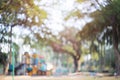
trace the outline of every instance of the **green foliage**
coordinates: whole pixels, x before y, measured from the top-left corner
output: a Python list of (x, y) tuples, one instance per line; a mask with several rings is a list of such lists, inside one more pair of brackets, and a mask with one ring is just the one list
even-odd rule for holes
[(75, 0), (79, 3), (81, 3), (85, 1), (87, 0)]
[[(15, 62), (19, 61), (18, 60), (19, 53), (18, 55), (19, 49), (19, 45), (18, 45), (15, 43), (12, 44), (12, 48), (14, 51), (14, 55), (13, 55), (15, 58)], [(12, 52), (13, 52), (13, 51), (12, 50)]]
[(68, 15), (67, 16), (65, 19), (66, 20), (70, 19), (72, 17), (82, 18), (83, 16), (80, 11), (76, 10), (78, 11), (74, 11), (72, 12)]
[(7, 61), (7, 54), (0, 51), (0, 64), (5, 65)]
[(113, 54), (114, 52), (112, 48), (110, 48), (107, 50), (106, 51), (104, 58), (106, 63), (105, 64), (105, 65), (110, 67), (114, 69), (115, 69), (115, 55)]
[(77, 53), (75, 51), (71, 45), (64, 45), (66, 46), (61, 47), (69, 53), (75, 55)]
[(8, 43), (9, 42), (8, 37), (9, 36), (8, 27), (3, 27), (1, 24), (0, 29), (0, 43), (5, 42), (3, 43)]
[(1, 23), (3, 27), (9, 27), (7, 26), (13, 27), (17, 25), (21, 25), (25, 27), (32, 27), (34, 25), (40, 26), (42, 23), (42, 22), (47, 16), (46, 12), (44, 10), (40, 9), (40, 7), (35, 4), (34, 1), (35, 0), (28, 0), (30, 1), (26, 0), (7, 0), (9, 1), (5, 0), (1, 0), (0, 11), (0, 17), (1, 15), (0, 21), (0, 25)]
[[(13, 34), (12, 33), (12, 27), (16, 26), (20, 25), (18, 26), (26, 27), (30, 27), (30, 28), (34, 26), (40, 26), (43, 22), (43, 20), (47, 18), (47, 13), (43, 10), (39, 7), (41, 6), (36, 5), (34, 1), (35, 0), (0, 0), (0, 42), (3, 43), (11, 43), (11, 38)], [(25, 43), (30, 43), (29, 37), (26, 37), (25, 39)]]
[(29, 35), (28, 37), (27, 35), (24, 39), (23, 45), (24, 44), (31, 44), (30, 41), (31, 43), (30, 39)]
[(18, 45), (15, 43), (13, 43), (13, 47), (15, 51), (16, 55), (19, 50), (19, 45)]
[[(100, 43), (103, 42), (101, 43), (107, 42), (107, 44), (112, 44), (112, 37), (113, 39), (112, 34), (113, 36), (112, 31), (114, 29), (108, 29), (111, 27), (119, 26), (119, 18), (120, 14), (119, 16), (120, 8), (119, 9), (120, 5), (120, 1), (118, 0), (113, 0), (115, 1), (110, 1), (109, 3), (109, 0), (106, 6), (101, 6), (101, 9), (100, 10), (96, 10), (96, 11), (90, 14), (90, 15), (93, 19), (93, 21), (89, 23), (87, 23), (79, 33), (80, 36), (82, 40), (88, 40), (90, 41), (95, 40), (97, 39)], [(117, 30), (118, 28), (118, 37), (120, 34), (119, 32), (120, 28), (118, 27), (116, 27)], [(101, 40), (100, 38), (101, 36)]]

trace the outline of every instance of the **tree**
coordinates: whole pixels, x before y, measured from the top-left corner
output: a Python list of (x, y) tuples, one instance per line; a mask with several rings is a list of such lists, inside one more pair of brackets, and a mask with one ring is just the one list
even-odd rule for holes
[[(7, 33), (11, 33), (8, 35), (11, 36), (12, 34), (12, 27), (19, 25), (19, 26), (26, 27), (31, 27), (37, 25), (35, 26), (39, 26), (41, 25), (43, 20), (48, 16), (45, 15), (47, 15), (45, 11), (41, 9), (40, 8), (40, 7), (35, 4), (33, 0), (28, 0), (30, 1), (26, 0), (10, 0), (6, 1), (2, 0), (0, 4), (1, 4), (0, 7), (0, 13), (1, 19), (0, 17), (1, 30), (1, 34)], [(4, 37), (4, 36), (5, 35), (1, 36)], [(5, 30), (6, 29), (8, 30)], [(8, 32), (5, 32), (6, 31)], [(3, 32), (5, 33), (2, 33)]]
[(3, 65), (3, 72), (5, 72), (5, 68), (7, 61), (7, 54), (0, 51), (0, 65)]
[[(74, 72), (77, 72), (78, 70), (78, 66), (79, 68), (78, 62), (81, 56), (81, 52), (80, 47), (81, 45), (78, 39), (77, 38), (75, 33), (78, 31), (74, 28), (66, 28), (65, 30), (59, 33), (60, 35), (60, 39), (58, 39), (54, 41), (51, 42), (51, 47), (52, 45), (53, 50), (59, 53), (65, 53), (69, 55), (73, 58), (74, 64)], [(75, 34), (70, 34), (70, 33), (74, 33)]]
[[(92, 12), (93, 11), (89, 12), (89, 11), (82, 15), (85, 15), (89, 16), (94, 19), (93, 20), (92, 22), (86, 24), (81, 31), (79, 31), (78, 35), (79, 35), (82, 41), (92, 41), (97, 40), (100, 44), (104, 44), (102, 43), (109, 45), (107, 44), (113, 45), (114, 50), (114, 54), (116, 58), (116, 70), (119, 76), (120, 74), (120, 52), (118, 47), (120, 38), (119, 39), (120, 34), (120, 30), (119, 25), (120, 25), (119, 23), (120, 17), (119, 12), (120, 14), (120, 1), (118, 0), (105, 0), (101, 2), (99, 0), (95, 0), (93, 1), (87, 0), (92, 4), (89, 7), (88, 9), (86, 6), (86, 9), (92, 10), (90, 9), (93, 8), (96, 10)], [(82, 0), (78, 0), (78, 2), (82, 3)], [(78, 16), (79, 17), (81, 15), (80, 13), (79, 15), (79, 16), (77, 15), (79, 14), (74, 15), (74, 16)]]
[(19, 46), (15, 43), (13, 43), (13, 47), (11, 47), (15, 50), (14, 51), (15, 56), (14, 54), (15, 59), (15, 63), (19, 62), (18, 61), (19, 56), (18, 58), (19, 55), (18, 52), (19, 54), (18, 50), (19, 52)]
[[(103, 2), (107, 4), (108, 5), (99, 4), (101, 8), (99, 9), (101, 10), (97, 10), (90, 15), (92, 17), (93, 17), (94, 20), (91, 22), (87, 24), (92, 24), (90, 25), (89, 25), (83, 28), (83, 29), (80, 34), (80, 35), (85, 34), (83, 35), (88, 35), (87, 39), (88, 38), (91, 38), (91, 36), (95, 36), (95, 40), (96, 39), (100, 42), (105, 42), (105, 44), (109, 44), (108, 43), (113, 45), (114, 50), (114, 54), (116, 58), (116, 70), (119, 76), (120, 74), (120, 62), (119, 64), (120, 60), (120, 54), (118, 46), (119, 44), (119, 40), (120, 32), (119, 34), (120, 30), (119, 25), (120, 15), (118, 14), (120, 11), (119, 7), (120, 5), (120, 1), (118, 0), (108, 0), (105, 2)], [(93, 33), (95, 34), (92, 34)]]
[[(12, 53), (12, 49), (11, 51), (12, 45), (11, 45), (12, 43), (12, 29), (15, 25), (16, 26), (31, 27), (37, 25), (35, 26), (39, 26), (43, 23), (42, 22), (46, 17), (46, 12), (44, 10), (40, 9), (40, 7), (35, 4), (33, 0), (1, 0), (0, 7), (0, 24), (3, 28), (4, 26), (3, 30), (7, 28), (8, 29), (8, 33), (10, 45), (10, 53)], [(4, 37), (5, 37), (3, 33), (2, 37)], [(4, 38), (0, 38), (2, 39)]]

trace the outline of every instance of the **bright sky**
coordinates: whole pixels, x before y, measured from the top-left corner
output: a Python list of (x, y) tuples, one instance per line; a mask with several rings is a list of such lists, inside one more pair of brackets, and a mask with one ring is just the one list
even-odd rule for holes
[[(95, 9), (91, 7), (90, 9), (90, 2), (87, 2), (89, 1), (79, 4), (75, 2), (77, 1), (73, 0), (41, 0), (41, 2), (40, 3), (36, 2), (35, 2), (38, 6), (39, 4), (41, 9), (42, 7), (48, 14), (48, 18), (44, 21), (45, 25), (51, 29), (54, 34), (58, 34), (58, 32), (62, 30), (66, 27), (75, 27), (79, 29), (80, 31), (81, 29), (86, 23), (86, 22), (90, 22), (92, 19), (87, 16), (85, 16), (81, 19), (76, 18), (76, 17), (68, 19), (70, 20), (65, 21), (64, 18), (73, 11), (78, 10), (82, 13), (94, 11)], [(17, 29), (18, 27), (16, 28), (12, 31), (16, 33), (16, 31), (18, 35), (23, 34), (29, 34), (30, 32), (25, 29)], [(20, 15), (20, 17), (22, 17), (25, 15)], [(24, 31), (25, 33), (22, 32)], [(17, 31), (18, 30), (20, 31)]]
[(89, 4), (88, 2), (83, 4), (79, 4), (74, 1), (76, 0), (42, 0), (41, 3), (37, 4), (41, 6), (42, 6), (43, 9), (47, 11), (48, 15), (48, 19), (44, 22), (47, 26), (48, 27), (52, 29), (53, 33), (56, 33), (64, 29), (64, 27), (75, 27), (79, 29), (81, 29), (86, 23), (87, 22), (91, 21), (91, 19), (87, 16), (86, 16), (82, 19), (75, 20), (75, 18), (72, 18), (67, 21), (64, 20), (64, 19), (68, 14), (76, 9), (77, 9), (84, 13), (85, 11), (86, 13), (86, 9), (83, 8), (90, 5)]
[(43, 5), (45, 5), (44, 9), (48, 12), (48, 20), (45, 21), (45, 24), (50, 28), (54, 31), (52, 32), (60, 31), (64, 29), (63, 25), (64, 27), (64, 17), (66, 16), (67, 12), (71, 11), (73, 8), (74, 0), (48, 0), (50, 1), (46, 0), (42, 0), (41, 5), (45, 4)]

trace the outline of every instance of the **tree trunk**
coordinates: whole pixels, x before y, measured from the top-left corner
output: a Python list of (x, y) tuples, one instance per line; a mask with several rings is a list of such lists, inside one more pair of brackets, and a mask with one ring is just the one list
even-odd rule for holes
[(120, 75), (120, 55), (115, 55), (116, 57), (115, 63), (116, 61), (115, 65), (116, 63), (116, 69), (117, 75)]
[(104, 55), (103, 46), (101, 42), (101, 46), (100, 59), (100, 71), (102, 72), (104, 69)]
[(3, 65), (3, 74), (5, 74), (5, 70), (6, 70), (7, 63)]
[(112, 33), (113, 45), (115, 58), (115, 63), (116, 67), (115, 68), (118, 76), (119, 74), (120, 76), (120, 52), (118, 47), (119, 41), (119, 31), (118, 30), (120, 26), (116, 24), (116, 20), (117, 21), (116, 15), (112, 15), (111, 19), (112, 31)]
[(115, 46), (118, 46), (118, 44), (114, 44), (114, 48), (115, 58), (116, 70), (117, 74), (120, 75), (120, 54), (119, 49)]
[(119, 43), (118, 38), (119, 37), (117, 33), (117, 27), (113, 26), (113, 45), (115, 57), (116, 61), (115, 59), (116, 64), (115, 62), (116, 66), (116, 69), (117, 75), (120, 75), (120, 52), (118, 46)]
[(12, 56), (12, 27), (11, 25), (10, 34), (10, 52), (8, 56), (9, 56), (7, 64), (5, 70), (5, 75), (9, 74), (8, 73), (9, 65), (10, 62), (11, 64)]
[(74, 72), (77, 72), (78, 70), (78, 60), (75, 56), (73, 57), (74, 61)]

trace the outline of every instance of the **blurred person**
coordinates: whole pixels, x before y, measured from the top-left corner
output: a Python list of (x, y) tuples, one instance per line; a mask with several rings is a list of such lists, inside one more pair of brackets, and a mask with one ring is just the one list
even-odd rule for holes
[(25, 63), (29, 68), (30, 62), (30, 56), (28, 52), (26, 52), (24, 53), (25, 57)]
[(23, 54), (22, 61), (23, 65), (24, 63), (24, 75), (26, 75), (27, 69), (30, 65), (30, 56), (28, 52), (26, 52)]
[(37, 67), (38, 63), (38, 55), (35, 53), (32, 55), (33, 65), (36, 65)]
[(42, 65), (41, 66), (39, 70), (43, 73), (40, 74), (45, 75), (46, 75), (47, 68), (47, 64), (44, 62), (40, 64)]

